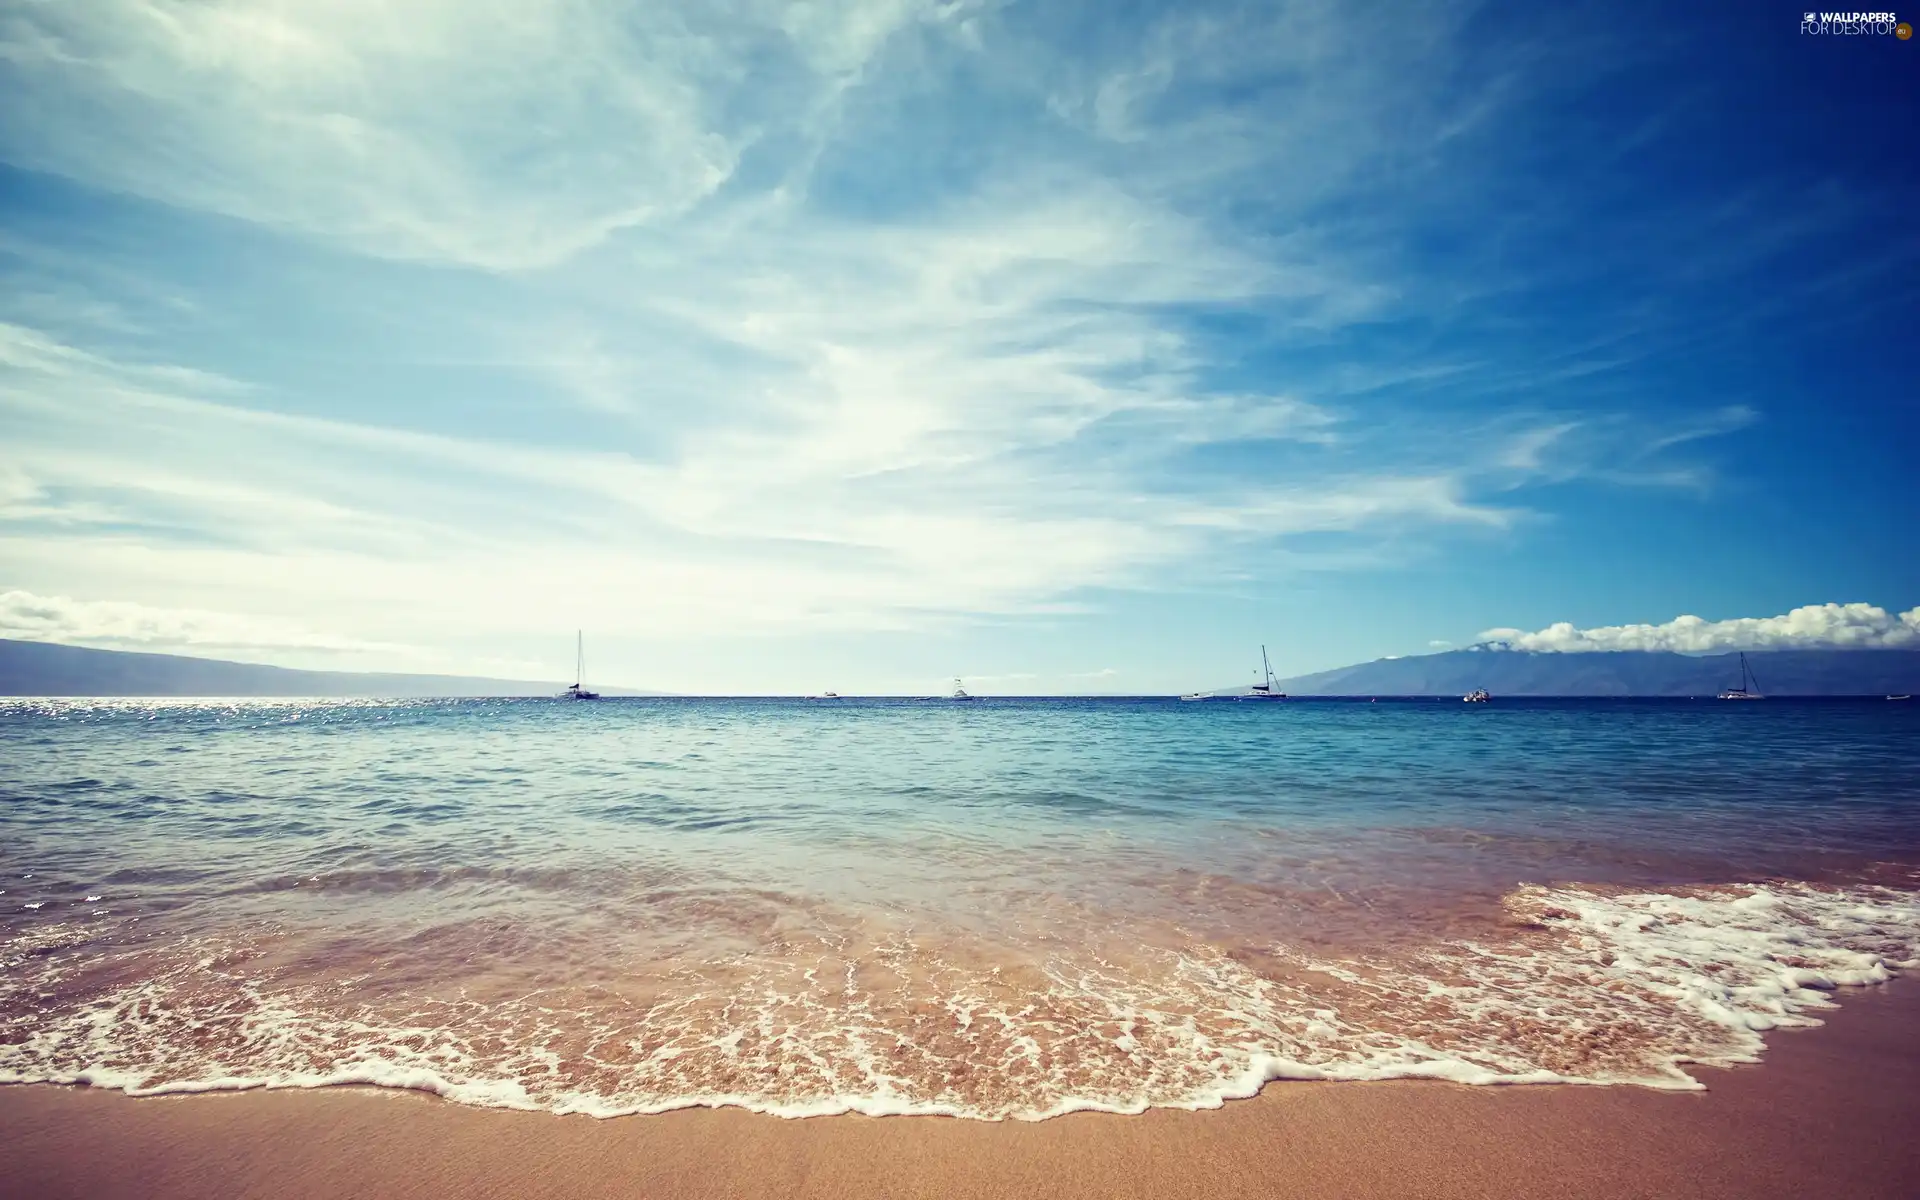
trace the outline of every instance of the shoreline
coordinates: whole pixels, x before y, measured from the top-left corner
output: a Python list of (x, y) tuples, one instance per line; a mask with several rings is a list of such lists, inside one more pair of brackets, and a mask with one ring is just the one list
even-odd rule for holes
[(1803, 1192), (1892, 1197), (1913, 1194), (1920, 1170), (1920, 978), (1910, 975), (1870, 989), (1846, 989), (1821, 1028), (1779, 1030), (1759, 1065), (1696, 1070), (1706, 1092), (1567, 1085), (1469, 1086), (1429, 1081), (1268, 1084), (1258, 1096), (1214, 1110), (1155, 1109), (1135, 1117), (1079, 1112), (1036, 1123), (924, 1117), (835, 1116), (787, 1119), (727, 1107), (605, 1119), (466, 1107), (418, 1092), (352, 1087), (146, 1097), (46, 1084), (0, 1086), (0, 1173), (20, 1195), (118, 1197), (422, 1195), (722, 1197), (743, 1196), (1035, 1197), (1378, 1196), (1742, 1197)]

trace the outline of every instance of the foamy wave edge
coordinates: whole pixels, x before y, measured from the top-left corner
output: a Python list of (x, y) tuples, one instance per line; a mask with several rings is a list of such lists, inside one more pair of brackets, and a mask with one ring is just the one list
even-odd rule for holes
[[(883, 1089), (792, 1104), (746, 1094), (693, 1094), (637, 1103), (578, 1093), (535, 1098), (515, 1079), (450, 1079), (439, 1072), (368, 1056), (324, 1072), (175, 1080), (149, 1086), (138, 1072), (95, 1067), (64, 1073), (0, 1069), (0, 1083), (98, 1086), (136, 1096), (357, 1086), (424, 1092), (467, 1106), (610, 1118), (696, 1108), (736, 1107), (785, 1119), (848, 1114), (1037, 1121), (1084, 1110), (1134, 1116), (1155, 1107), (1202, 1111), (1256, 1095), (1268, 1082), (1431, 1079), (1478, 1086), (1535, 1084), (1632, 1085), (1671, 1090), (1704, 1090), (1682, 1066), (1721, 1067), (1760, 1061), (1764, 1034), (1777, 1028), (1821, 1025), (1808, 1011), (1838, 1007), (1831, 995), (1840, 988), (1876, 986), (1920, 965), (1920, 894), (1883, 887), (1827, 889), (1799, 883), (1614, 895), (1579, 887), (1521, 887), (1505, 903), (1521, 924), (1562, 934), (1561, 952), (1545, 966), (1587, 970), (1596, 977), (1632, 984), (1671, 1001), (1675, 1012), (1715, 1025), (1730, 1035), (1726, 1046), (1709, 1055), (1671, 1055), (1644, 1072), (1584, 1076), (1547, 1070), (1501, 1071), (1413, 1040), (1357, 1060), (1312, 1063), (1254, 1050), (1216, 1086), (1197, 1094), (1117, 1102), (1091, 1097), (1067, 1097), (1041, 1110), (991, 1112), (917, 1100)], [(1451, 964), (1530, 962), (1527, 954), (1458, 941), (1433, 951)], [(1306, 965), (1339, 977), (1352, 974), (1349, 963), (1313, 961)]]
[(942, 1116), (996, 1122), (1007, 1120), (1038, 1122), (1080, 1111), (1132, 1116), (1157, 1108), (1198, 1111), (1222, 1108), (1229, 1101), (1252, 1098), (1269, 1082), (1355, 1082), (1426, 1079), (1474, 1085), (1575, 1084), (1604, 1086), (1629, 1082), (1657, 1088), (1686, 1087), (1661, 1080), (1596, 1080), (1541, 1071), (1520, 1075), (1503, 1075), (1460, 1061), (1419, 1062), (1379, 1068), (1329, 1069), (1263, 1055), (1266, 1060), (1231, 1085), (1197, 1098), (1118, 1105), (1092, 1098), (1072, 1098), (1043, 1110), (1006, 1114), (981, 1112), (951, 1105), (924, 1103), (880, 1095), (843, 1097), (802, 1105), (783, 1105), (744, 1095), (678, 1097), (652, 1104), (610, 1105), (593, 1099), (549, 1104), (536, 1101), (515, 1081), (450, 1081), (433, 1072), (390, 1064), (358, 1063), (329, 1073), (175, 1081), (148, 1087), (128, 1073), (91, 1069), (65, 1075), (37, 1075), (0, 1071), (0, 1086), (40, 1084), (97, 1087), (139, 1097), (255, 1091), (302, 1090), (363, 1086), (386, 1090), (422, 1092), (471, 1107), (594, 1117), (598, 1119), (651, 1115), (690, 1109), (736, 1108), (786, 1119), (857, 1114), (865, 1116)]

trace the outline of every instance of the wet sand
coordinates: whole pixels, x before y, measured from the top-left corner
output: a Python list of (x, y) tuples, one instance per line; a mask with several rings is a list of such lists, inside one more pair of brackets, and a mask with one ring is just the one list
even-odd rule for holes
[(1905, 978), (1878, 989), (1850, 992), (1824, 1028), (1774, 1033), (1764, 1066), (1700, 1072), (1708, 1092), (1666, 1093), (1631, 1087), (1472, 1087), (1430, 1082), (1270, 1085), (1258, 1098), (1204, 1113), (1158, 1110), (1134, 1118), (1082, 1113), (1040, 1123), (849, 1117), (785, 1120), (730, 1109), (604, 1120), (465, 1108), (419, 1094), (346, 1088), (145, 1098), (39, 1085), (0, 1088), (0, 1175), (8, 1195), (26, 1197), (402, 1196), (599, 1197), (1241, 1197), (1743, 1197), (1802, 1194), (1905, 1198), (1920, 1191), (1920, 979)]

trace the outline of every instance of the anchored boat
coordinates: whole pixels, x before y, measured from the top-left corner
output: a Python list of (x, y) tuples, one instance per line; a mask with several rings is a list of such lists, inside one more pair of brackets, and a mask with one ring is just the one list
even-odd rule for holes
[(1275, 682), (1268, 658), (1267, 649), (1263, 643), (1262, 648), (1262, 682), (1252, 685), (1248, 695), (1242, 699), (1259, 700), (1286, 700), (1286, 693), (1276, 691), (1274, 687)]
[(1179, 700), (1187, 702), (1210, 701), (1287, 700), (1287, 694), (1275, 688), (1275, 679), (1271, 669), (1266, 647), (1262, 644), (1262, 682), (1251, 685), (1246, 694), (1232, 693), (1199, 692), (1180, 695)]
[(1765, 698), (1758, 690), (1757, 679), (1752, 677), (1743, 651), (1739, 656), (1742, 676), (1741, 686), (1720, 693), (1718, 698), (1722, 700), (1760, 700)]
[(599, 700), (601, 695), (584, 687), (584, 667), (583, 636), (577, 629), (576, 636), (576, 680), (561, 694), (560, 698), (574, 700)]

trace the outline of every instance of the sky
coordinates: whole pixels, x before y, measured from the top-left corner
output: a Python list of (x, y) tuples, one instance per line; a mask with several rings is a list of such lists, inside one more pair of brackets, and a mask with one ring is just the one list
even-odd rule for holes
[(1249, 681), (1263, 643), (1281, 676), (1497, 638), (1559, 651), (1624, 644), (1617, 629), (1664, 628), (1695, 649), (1755, 645), (1791, 626), (1798, 644), (1898, 644), (1920, 625), (1920, 378), (1913, 330), (1920, 311), (1920, 39), (1802, 34), (1799, 9), (1739, 4), (994, 3), (989, 0), (649, 0), (8, 0), (0, 3), (0, 635), (313, 667), (570, 679), (577, 628), (598, 683), (701, 693), (932, 693), (962, 675), (975, 693), (1165, 693)]

